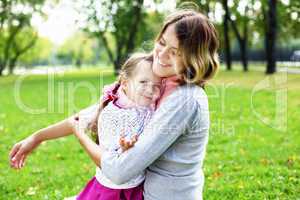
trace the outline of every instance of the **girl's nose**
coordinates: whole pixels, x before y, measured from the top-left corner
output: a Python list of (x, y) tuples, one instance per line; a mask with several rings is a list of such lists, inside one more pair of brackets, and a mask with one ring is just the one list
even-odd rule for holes
[(145, 91), (147, 95), (152, 96), (154, 92), (154, 90), (153, 86), (149, 85), (146, 87), (146, 91)]
[(153, 89), (150, 85), (147, 90), (147, 93), (150, 95), (154, 94), (153, 93)]

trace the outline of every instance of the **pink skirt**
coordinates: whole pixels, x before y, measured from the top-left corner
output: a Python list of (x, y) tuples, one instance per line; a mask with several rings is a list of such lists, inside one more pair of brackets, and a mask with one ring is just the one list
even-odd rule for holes
[(95, 177), (93, 177), (87, 184), (85, 187), (77, 197), (76, 199), (79, 200), (143, 200), (143, 183), (136, 187), (127, 189), (113, 189), (106, 187), (99, 183)]

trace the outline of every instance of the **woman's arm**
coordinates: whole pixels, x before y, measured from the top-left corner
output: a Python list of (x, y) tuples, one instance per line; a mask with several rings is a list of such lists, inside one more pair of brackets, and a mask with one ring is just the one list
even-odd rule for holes
[(39, 144), (46, 140), (48, 140), (66, 136), (70, 135), (73, 131), (73, 126), (71, 122), (70, 124), (70, 118), (66, 119), (54, 124), (40, 130), (39, 130), (21, 141), (14, 145), (10, 152), (9, 156), (10, 158), (10, 165), (14, 168), (19, 169), (23, 167), (25, 163), (26, 158), (33, 150), (39, 146)]
[(104, 152), (101, 157), (101, 164), (102, 172), (110, 179), (117, 184), (122, 184), (143, 171), (153, 162), (163, 154), (186, 130), (191, 124), (193, 120), (198, 113), (198, 104), (194, 98), (190, 95), (183, 94), (177, 91), (176, 94), (173, 94), (168, 98), (164, 102), (154, 115), (151, 121), (144, 130), (143, 134), (139, 138), (134, 147), (125, 152), (120, 155), (113, 152)]

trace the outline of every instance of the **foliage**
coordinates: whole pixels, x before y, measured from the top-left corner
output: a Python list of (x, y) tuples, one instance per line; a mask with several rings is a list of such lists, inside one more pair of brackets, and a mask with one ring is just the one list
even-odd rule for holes
[[(19, 62), (22, 64), (20, 65), (31, 66), (41, 64), (41, 65), (45, 64), (49, 64), (52, 52), (53, 46), (52, 42), (48, 39), (43, 37), (38, 37), (36, 42), (34, 46), (27, 51), (20, 57)], [(17, 41), (20, 41), (28, 39), (28, 35), (24, 35), (22, 36), (24, 37)]]
[(41, 9), (43, 4), (45, 0), (2, 0), (0, 3), (0, 36), (1, 40), (0, 53), (0, 76), (2, 75), (3, 71), (8, 66), (11, 74), (20, 56), (28, 50), (34, 45), (37, 35), (30, 39), (27, 43), (22, 42), (18, 40), (18, 34), (28, 31), (27, 27), (31, 28), (31, 19), (34, 13), (42, 13)]
[(80, 67), (84, 63), (90, 63), (94, 60), (96, 55), (96, 51), (95, 50), (97, 45), (97, 41), (86, 36), (87, 35), (81, 32), (77, 32), (79, 33), (76, 33), (71, 37), (65, 41), (63, 45), (58, 48), (57, 56), (66, 62), (70, 62), (76, 66), (76, 67)]
[[(217, 78), (206, 89), (209, 97), (211, 120), (211, 126), (210, 137), (204, 166), (205, 178), (204, 199), (211, 200), (221, 199), (230, 200), (263, 199), (299, 199), (300, 156), (300, 126), (297, 122), (300, 114), (299, 103), (300, 76), (292, 74), (287, 76), (287, 82), (279, 86), (280, 91), (284, 88), (288, 89), (287, 98), (287, 132), (281, 132), (262, 122), (255, 114), (251, 106), (251, 97), (254, 86), (267, 78), (260, 72), (249, 71), (246, 77), (243, 72), (234, 71), (230, 72), (220, 72)], [(95, 167), (78, 142), (73, 136), (44, 143), (28, 159), (25, 168), (19, 171), (11, 169), (8, 165), (8, 152), (13, 144), (38, 129), (67, 117), (69, 109), (83, 108), (91, 104), (90, 92), (88, 88), (78, 87), (72, 103), (67, 93), (68, 87), (82, 82), (91, 84), (97, 89), (96, 96), (100, 93), (99, 69), (89, 72), (81, 71), (80, 72), (54, 76), (54, 89), (64, 89), (64, 96), (56, 95), (54, 101), (54, 111), (41, 114), (29, 114), (20, 109), (15, 101), (14, 91), (15, 83), (18, 78), (13, 76), (0, 79), (0, 133), (1, 137), (0, 160), (0, 199), (13, 200), (19, 199), (24, 200), (59, 199), (77, 194), (95, 173)], [(48, 106), (48, 88), (49, 81), (46, 76), (30, 76), (25, 79), (21, 89), (21, 98), (26, 105), (32, 108), (43, 108)], [(256, 94), (253, 99), (255, 110), (264, 113), (265, 117), (272, 118), (276, 115), (275, 111), (276, 87), (272, 87), (273, 83), (270, 88), (265, 89)], [(111, 73), (104, 76), (104, 85), (113, 82), (115, 78)], [(284, 74), (273, 76), (275, 80)]]
[[(98, 1), (94, 0), (87, 0), (83, 1), (78, 1), (78, 8), (82, 17), (79, 23), (84, 31), (101, 41), (101, 43), (104, 47), (110, 60), (114, 65), (116, 73), (120, 69), (120, 65), (124, 60), (134, 49), (137, 44), (139, 36), (138, 34), (142, 24), (145, 14), (143, 7), (143, 0), (137, 0), (133, 2), (128, 0), (109, 1), (101, 0)], [(108, 39), (110, 36), (111, 40)]]

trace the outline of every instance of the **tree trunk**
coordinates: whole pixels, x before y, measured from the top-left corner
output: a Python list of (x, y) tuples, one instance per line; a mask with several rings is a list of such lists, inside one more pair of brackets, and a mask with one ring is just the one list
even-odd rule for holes
[(224, 33), (224, 44), (225, 56), (226, 66), (227, 70), (231, 70), (231, 62), (232, 64), (231, 57), (230, 39), (229, 36), (229, 29), (228, 24), (229, 16), (228, 1), (226, 0), (224, 0), (222, 1), (225, 12), (223, 23)]
[(276, 0), (269, 0), (269, 8), (267, 16), (266, 37), (265, 41), (266, 59), (267, 61), (266, 74), (272, 74), (276, 72), (276, 34), (277, 28), (276, 9)]
[(82, 65), (82, 61), (81, 58), (77, 58), (75, 62), (75, 66), (79, 69), (80, 69)]
[[(231, 24), (235, 35), (238, 41), (240, 47), (241, 53), (241, 60), (243, 67), (243, 69), (246, 73), (248, 70), (248, 23), (249, 19), (245, 16), (246, 17), (242, 19), (243, 21), (243, 37), (242, 35), (239, 31), (237, 25), (235, 21), (231, 19), (229, 10), (228, 9), (229, 15), (228, 21), (229, 20)], [(246, 9), (246, 13), (249, 8), (247, 5)]]
[(0, 76), (3, 76), (3, 72), (5, 67), (1, 64), (0, 65)]
[(118, 76), (121, 68), (121, 59), (120, 58), (116, 58), (114, 62), (114, 73), (117, 77)]
[(247, 34), (248, 34), (245, 27), (247, 27), (247, 21), (244, 22), (244, 36), (243, 38), (238, 30), (237, 25), (231, 18), (228, 19), (230, 20), (235, 36), (237, 37), (237, 41), (238, 41), (241, 52), (241, 60), (243, 67), (243, 69), (245, 72), (248, 71), (248, 65), (247, 44)]
[(9, 74), (12, 75), (15, 67), (15, 64), (10, 64), (8, 70), (9, 68)]
[(9, 68), (9, 74), (12, 75), (16, 66), (17, 61), (19, 56), (15, 56), (15, 57), (9, 60), (9, 63), (8, 68), (9, 66), (8, 70)]
[(243, 67), (244, 72), (247, 72), (248, 70), (248, 50), (247, 46), (248, 42), (248, 19), (246, 18), (244, 18), (243, 25), (243, 34), (244, 36), (241, 42), (241, 54), (243, 55), (241, 55)]
[(37, 40), (37, 34), (26, 46), (20, 49), (20, 47), (18, 47), (18, 45), (17, 41), (14, 40), (12, 44), (12, 47), (14, 51), (15, 55), (13, 57), (11, 56), (8, 61), (9, 73), (9, 74), (13, 74), (13, 72), (16, 66), (17, 60), (18, 62), (19, 57), (31, 48), (32, 48)]
[(143, 3), (145, 1), (141, 0), (137, 0), (137, 4), (134, 8), (135, 17), (132, 21), (131, 27), (128, 39), (127, 47), (126, 48), (125, 57), (127, 57), (129, 53), (131, 53), (133, 50), (135, 46), (135, 38), (138, 28), (139, 25), (142, 19), (141, 15)]
[(248, 59), (247, 44), (247, 40), (244, 39), (244, 41), (243, 39), (240, 45), (241, 49), (241, 59), (243, 67), (243, 69), (246, 73), (248, 70)]
[[(135, 47), (135, 41), (137, 32), (138, 34), (138, 29), (142, 19), (141, 13), (142, 15), (142, 8), (144, 0), (138, 0), (136, 6), (134, 6), (133, 11), (134, 15), (132, 21), (132, 22), (128, 28), (129, 28), (127, 37), (121, 37), (116, 33), (115, 38), (116, 36), (117, 44), (117, 50), (114, 62), (115, 75), (119, 75), (120, 69), (121, 69), (121, 65), (132, 51), (133, 51)], [(124, 45), (124, 40), (128, 41)]]

